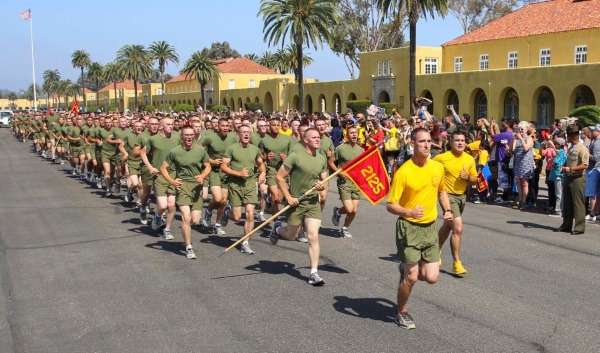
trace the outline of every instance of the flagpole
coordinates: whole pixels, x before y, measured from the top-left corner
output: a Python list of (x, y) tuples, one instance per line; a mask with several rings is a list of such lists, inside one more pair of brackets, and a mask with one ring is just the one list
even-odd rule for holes
[(33, 88), (34, 106), (34, 110), (37, 111), (37, 93), (35, 77), (35, 73), (34, 54), (33, 31), (33, 27), (32, 22), (33, 22), (31, 14), (31, 8), (30, 11), (30, 20), (29, 18), (30, 24), (30, 34), (31, 44), (32, 66)]

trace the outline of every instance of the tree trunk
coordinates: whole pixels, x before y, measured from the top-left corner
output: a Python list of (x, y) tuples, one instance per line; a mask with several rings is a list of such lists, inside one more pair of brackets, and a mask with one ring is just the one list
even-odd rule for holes
[(120, 108), (119, 104), (117, 100), (117, 81), (113, 82), (114, 88), (114, 102), (115, 110), (118, 111), (120, 110)]
[[(296, 37), (296, 51), (298, 66), (298, 76), (297, 80), (299, 99), (299, 105), (298, 110), (303, 113), (304, 110), (304, 96), (303, 73), (303, 59), (302, 40), (298, 40)], [(310, 114), (312, 112), (306, 112)]]
[(82, 65), (81, 69), (81, 73), (82, 91), (85, 111), (87, 112), (87, 102), (85, 92), (85, 88), (84, 73), (84, 69)]
[(135, 111), (138, 111), (138, 101), (137, 84), (137, 79), (135, 78), (133, 79), (134, 85), (134, 103)]
[(161, 73), (161, 94), (162, 98), (163, 112), (167, 111), (166, 110), (166, 105), (164, 87), (164, 70), (159, 72)]
[(416, 93), (416, 27), (418, 19), (418, 13), (417, 2), (415, 1), (410, 11), (409, 18), (409, 34), (410, 38), (409, 47), (410, 58), (409, 71), (409, 86), (410, 100), (412, 103), (412, 99), (417, 96)]
[(201, 93), (202, 105), (203, 110), (205, 111), (206, 109), (206, 94), (205, 85), (204, 83), (199, 81)]

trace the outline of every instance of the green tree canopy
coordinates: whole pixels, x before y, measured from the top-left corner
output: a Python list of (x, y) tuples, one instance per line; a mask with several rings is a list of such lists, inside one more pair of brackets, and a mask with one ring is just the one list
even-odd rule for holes
[(186, 62), (180, 73), (185, 73), (185, 79), (190, 79), (193, 77), (198, 81), (200, 85), (202, 104), (204, 111), (206, 108), (206, 85), (210, 82), (220, 79), (220, 71), (216, 66), (213, 60), (204, 52), (196, 51), (192, 55)]

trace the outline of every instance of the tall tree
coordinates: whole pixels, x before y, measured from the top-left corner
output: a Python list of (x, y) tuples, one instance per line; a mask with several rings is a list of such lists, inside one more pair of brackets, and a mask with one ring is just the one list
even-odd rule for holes
[(260, 58), (256, 53), (247, 53), (249, 54), (245, 54), (244, 57), (250, 60), (259, 63), (257, 62), (261, 59)]
[(115, 109), (119, 110), (119, 104), (117, 100), (117, 83), (124, 80), (124, 75), (120, 65), (114, 62), (110, 62), (112, 63), (107, 63), (104, 67), (104, 76), (106, 81), (113, 83), (114, 93), (114, 103)]
[(261, 56), (258, 61), (259, 64), (268, 68), (274, 71), (278, 71), (276, 60), (274, 53), (269, 51), (265, 51)]
[(64, 91), (66, 106), (66, 110), (70, 109), (71, 105), (69, 103), (69, 97), (75, 97), (79, 94), (80, 86), (76, 83), (69, 80), (66, 80), (65, 84)]
[(84, 106), (87, 111), (87, 102), (85, 92), (84, 69), (90, 66), (91, 62), (90, 55), (84, 50), (76, 50), (72, 55), (72, 67), (81, 69), (81, 84), (82, 94), (84, 102)]
[(104, 70), (101, 64), (97, 62), (92, 62), (87, 71), (87, 77), (94, 82), (94, 86), (96, 94), (96, 104), (98, 107), (99, 94), (99, 90), (100, 90), (104, 80)]
[[(303, 63), (303, 49), (305, 45), (309, 49), (311, 44), (315, 47), (322, 46), (324, 42), (330, 44), (332, 40), (332, 28), (338, 24), (339, 18), (339, 9), (334, 0), (262, 0), (258, 15), (262, 15), (264, 23), (263, 31), (265, 43), (284, 46), (287, 38), (294, 47), (298, 63)], [(299, 64), (297, 78), (300, 110), (304, 110), (304, 97), (303, 66)]]
[(198, 81), (200, 85), (202, 104), (203, 109), (206, 110), (206, 85), (210, 82), (220, 79), (220, 71), (215, 64), (213, 60), (209, 58), (207, 54), (196, 50), (186, 62), (181, 72), (181, 73), (185, 73), (185, 79), (190, 79), (194, 78)]
[(231, 57), (236, 58), (241, 56), (239, 52), (232, 48), (228, 42), (224, 41), (225, 42), (213, 42), (210, 48), (203, 48), (202, 53), (206, 54), (209, 58), (213, 60), (217, 60)]
[(11, 107), (14, 111), (16, 108), (15, 102), (18, 98), (16, 92), (12, 91), (8, 93), (8, 100), (12, 102)]
[(523, 6), (538, 1), (536, 0), (447, 0), (449, 12), (457, 18), (465, 34), (485, 25), (494, 20), (510, 13)]
[(405, 45), (403, 32), (407, 25), (405, 8), (403, 8), (387, 16), (375, 6), (376, 0), (335, 0), (341, 10), (341, 19), (338, 25), (333, 28), (333, 39), (331, 48), (333, 52), (342, 57), (352, 78), (355, 78), (355, 70), (360, 68), (360, 53), (400, 47)]
[(56, 85), (61, 78), (59, 70), (45, 70), (43, 74), (44, 83), (43, 84), (43, 89), (47, 94), (47, 108), (50, 108), (49, 101), (49, 96), (55, 93), (56, 89)]
[(409, 27), (409, 51), (410, 55), (409, 74), (409, 91), (411, 99), (416, 96), (416, 85), (415, 81), (416, 75), (416, 28), (417, 22), (420, 17), (426, 19), (428, 14), (432, 19), (438, 13), (443, 19), (448, 12), (447, 0), (377, 0), (377, 6), (386, 16), (390, 16), (404, 9), (408, 11)]
[[(34, 93), (34, 87), (33, 83), (31, 83), (28, 88), (25, 96), (27, 100), (28, 100), (32, 102), (34, 101), (34, 97), (40, 96), (42, 91), (40, 86), (36, 84), (35, 87), (35, 96)], [(32, 105), (35, 106), (35, 104)]]
[(168, 62), (172, 62), (178, 65), (179, 63), (179, 58), (174, 46), (172, 46), (165, 41), (155, 42), (150, 45), (148, 50), (151, 60), (157, 62), (160, 73), (161, 87), (161, 92), (163, 108), (163, 112), (166, 111), (166, 105), (164, 85), (164, 73)]
[[(274, 65), (281, 75), (282, 74), (294, 73), (296, 81), (298, 81), (298, 68), (299, 70), (295, 49), (292, 45), (288, 45), (284, 48), (280, 48), (273, 55)], [(303, 53), (303, 68), (305, 68), (309, 65), (314, 61), (307, 53)]]
[(126, 45), (121, 47), (117, 53), (117, 63), (120, 65), (125, 77), (133, 80), (134, 84), (134, 104), (136, 112), (139, 109), (137, 84), (141, 78), (144, 78), (150, 76), (152, 69), (152, 61), (143, 45)]

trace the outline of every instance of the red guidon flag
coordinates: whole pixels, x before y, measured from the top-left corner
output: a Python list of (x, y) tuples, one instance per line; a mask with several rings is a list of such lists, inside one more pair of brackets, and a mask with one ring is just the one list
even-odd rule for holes
[(73, 112), (77, 115), (79, 115), (79, 109), (78, 100), (75, 98), (69, 111), (70, 113), (71, 111)]
[(378, 145), (373, 145), (360, 155), (342, 167), (350, 179), (359, 189), (366, 198), (373, 204), (380, 202), (387, 194), (390, 188), (388, 176), (386, 169), (379, 150)]

